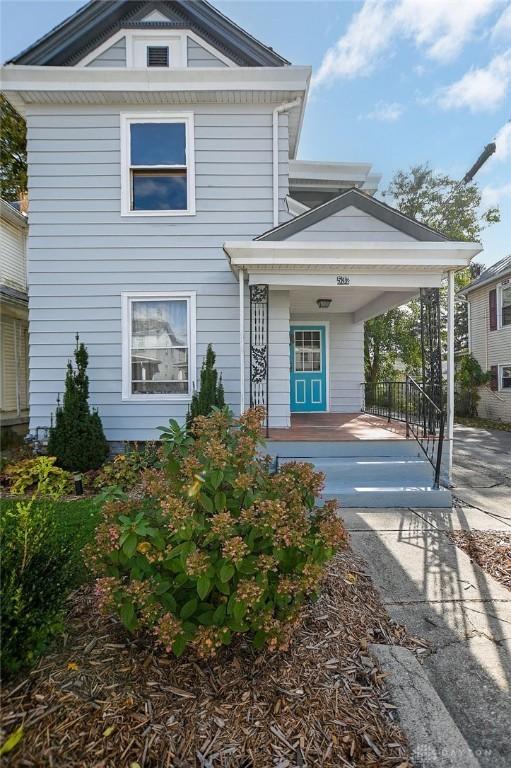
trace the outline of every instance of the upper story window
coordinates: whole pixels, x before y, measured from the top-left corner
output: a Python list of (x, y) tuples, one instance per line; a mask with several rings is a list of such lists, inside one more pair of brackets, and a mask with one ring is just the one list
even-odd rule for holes
[(498, 296), (498, 308), (500, 327), (511, 325), (511, 281), (506, 284), (502, 283), (499, 287)]
[(193, 115), (152, 116), (142, 115), (121, 115), (121, 173), (122, 215), (182, 215), (195, 214), (193, 130)]

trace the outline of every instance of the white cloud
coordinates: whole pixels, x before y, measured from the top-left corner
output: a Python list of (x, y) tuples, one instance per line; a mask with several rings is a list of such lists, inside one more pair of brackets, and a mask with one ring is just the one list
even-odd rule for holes
[(499, 106), (505, 97), (511, 81), (511, 48), (504, 53), (495, 56), (486, 67), (469, 70), (461, 79), (440, 90), (437, 95), (437, 101), (442, 108), (447, 109), (466, 107), (474, 112), (494, 109)]
[(387, 49), (399, 39), (410, 39), (430, 58), (442, 62), (448, 61), (458, 55), (467, 41), (471, 38), (479, 22), (493, 10), (498, 0), (464, 0), (460, 2), (441, 0), (364, 0), (362, 7), (353, 17), (345, 33), (325, 55), (318, 71), (313, 79), (313, 86), (330, 83), (335, 79), (369, 75)]
[(494, 156), (495, 160), (504, 161), (511, 158), (511, 119), (499, 130), (495, 138), (496, 148)]
[(365, 117), (365, 118), (382, 122), (393, 122), (397, 121), (404, 111), (404, 107), (397, 102), (389, 103), (380, 100), (375, 106), (374, 109), (361, 118)]
[(493, 186), (489, 185), (484, 187), (481, 194), (481, 206), (484, 210), (489, 207), (495, 206), (502, 202), (503, 199), (507, 198), (511, 198), (511, 183), (508, 183), (501, 186)]
[(505, 9), (499, 18), (492, 31), (492, 40), (496, 41), (507, 40), (511, 40), (511, 3)]

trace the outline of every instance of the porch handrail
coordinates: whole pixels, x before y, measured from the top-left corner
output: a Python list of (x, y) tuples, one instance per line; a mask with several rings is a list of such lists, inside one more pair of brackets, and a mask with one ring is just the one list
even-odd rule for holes
[(445, 413), (438, 403), (442, 402), (441, 388), (437, 387), (439, 391), (435, 393), (435, 387), (427, 386), (437, 401), (436, 403), (423, 387), (410, 376), (406, 376), (406, 381), (366, 382), (362, 384), (363, 398), (362, 412), (392, 420), (404, 422), (406, 426), (406, 438), (413, 436), (433, 468), (434, 472), (434, 488), (439, 487), (445, 426)]

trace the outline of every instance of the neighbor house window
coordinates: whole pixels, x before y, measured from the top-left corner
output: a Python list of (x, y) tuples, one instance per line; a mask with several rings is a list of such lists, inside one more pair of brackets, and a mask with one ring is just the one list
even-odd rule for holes
[(123, 294), (123, 399), (186, 399), (190, 397), (194, 388), (195, 368), (195, 297), (194, 293), (151, 294)]
[(195, 212), (194, 187), (193, 121), (192, 115), (166, 117), (130, 116), (122, 115), (121, 120), (121, 163), (122, 215), (176, 215), (191, 214)]
[(511, 390), (511, 364), (509, 365), (503, 365), (499, 366), (500, 372), (500, 384), (499, 389), (504, 390)]
[(506, 284), (501, 284), (499, 292), (499, 312), (500, 328), (511, 324), (511, 281)]

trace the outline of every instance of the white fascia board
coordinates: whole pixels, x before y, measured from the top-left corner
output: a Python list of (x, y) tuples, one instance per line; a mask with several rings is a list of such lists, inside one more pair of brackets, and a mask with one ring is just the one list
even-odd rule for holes
[(329, 243), (321, 242), (277, 241), (232, 241), (224, 243), (224, 249), (229, 255), (232, 267), (249, 267), (253, 265), (263, 265), (271, 268), (299, 266), (335, 266), (350, 265), (371, 266), (383, 268), (404, 266), (421, 269), (440, 268), (446, 270), (459, 269), (467, 266), (473, 257), (482, 251), (482, 244), (449, 241), (427, 242), (422, 241), (390, 242), (337, 242)]
[[(248, 271), (249, 285), (266, 284), (276, 290), (293, 290), (299, 288), (329, 288), (338, 292), (348, 292), (354, 289), (362, 288), (386, 290), (399, 291), (403, 293), (429, 287), (440, 287), (443, 274), (442, 269), (438, 268), (434, 271), (413, 271), (409, 269), (397, 269), (380, 272), (370, 269), (356, 271), (343, 267), (343, 276), (349, 277), (349, 285), (338, 286), (336, 270), (316, 270), (287, 271), (283, 270), (265, 271), (263, 267)], [(405, 299), (399, 303), (406, 303)]]
[(26, 229), (28, 225), (28, 220), (26, 216), (18, 211), (12, 206), (1, 198), (0, 201), (0, 209), (1, 219), (7, 221), (14, 226), (20, 229)]
[(138, 68), (62, 67), (7, 65), (1, 69), (2, 89), (6, 94), (29, 92), (55, 93), (62, 92), (99, 92), (103, 93), (125, 91), (139, 92), (156, 91), (248, 91), (306, 91), (312, 68), (291, 66), (278, 67), (196, 68), (175, 68), (171, 72), (167, 70)]
[(364, 181), (368, 176), (372, 167), (370, 163), (328, 162), (296, 160), (291, 160), (289, 164), (289, 172), (290, 178), (307, 178), (321, 180), (332, 180), (334, 179), (343, 180), (347, 178), (356, 178)]

